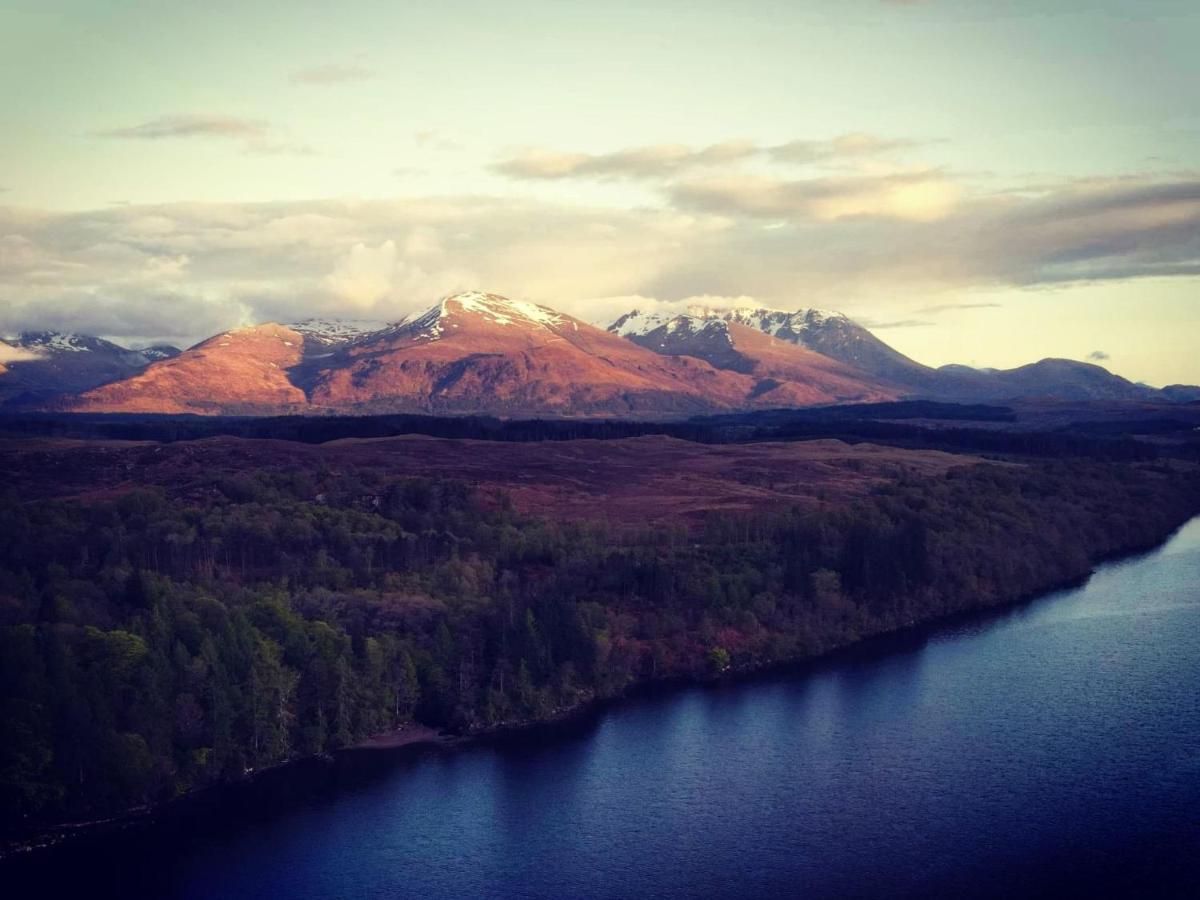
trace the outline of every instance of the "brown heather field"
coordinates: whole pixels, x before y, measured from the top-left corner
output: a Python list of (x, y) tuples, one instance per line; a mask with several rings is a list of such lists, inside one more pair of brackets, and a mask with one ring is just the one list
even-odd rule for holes
[(250, 440), (228, 437), (164, 444), (157, 443), (53, 439), (0, 441), (0, 465), (5, 473), (4, 487), (24, 499), (59, 497), (107, 498), (139, 486), (161, 485), (173, 496), (186, 497), (220, 474), (232, 475), (258, 467), (293, 467), (316, 476), (373, 470), (389, 475), (433, 477), (466, 481), (490, 495), (507, 494), (519, 511), (556, 518), (603, 521), (622, 526), (674, 522), (696, 523), (709, 511), (739, 512), (802, 504), (841, 503), (870, 492), (877, 485), (902, 478), (936, 475), (952, 467), (977, 463), (977, 457), (926, 450), (911, 450), (862, 443), (851, 445), (835, 440), (712, 446), (659, 436), (611, 440), (586, 440), (519, 443), (406, 436), (368, 440), (348, 439), (317, 445), (275, 440)]

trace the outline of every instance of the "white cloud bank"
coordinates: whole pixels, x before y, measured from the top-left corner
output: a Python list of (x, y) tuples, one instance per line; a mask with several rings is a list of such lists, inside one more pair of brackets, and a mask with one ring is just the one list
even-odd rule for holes
[(770, 305), (881, 309), (895, 298), (896, 308), (962, 304), (955, 292), (974, 287), (1035, 286), (1072, 282), (1200, 275), (1200, 178), (1132, 178), (1108, 182), (1074, 182), (995, 194), (982, 193), (939, 171), (868, 176), (741, 180), (728, 176), (672, 181), (662, 207), (623, 210), (560, 207), (530, 200), (460, 197), (376, 201), (130, 206), (74, 214), (0, 208), (0, 332), (39, 328), (64, 328), (135, 340), (164, 339), (186, 342), (244, 322), (342, 314), (394, 320), (455, 289), (482, 288), (543, 302), (593, 321), (606, 321), (630, 306), (677, 302), (694, 296), (745, 297)]

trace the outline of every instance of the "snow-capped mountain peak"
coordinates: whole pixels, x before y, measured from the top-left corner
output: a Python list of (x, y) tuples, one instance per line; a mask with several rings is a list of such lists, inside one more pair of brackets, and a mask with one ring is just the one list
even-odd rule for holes
[(455, 308), (464, 312), (471, 313), (503, 326), (525, 323), (531, 323), (544, 326), (557, 326), (566, 321), (566, 317), (550, 308), (527, 301), (515, 300), (498, 295), (475, 291), (452, 294), (442, 299), (439, 304), (443, 314), (450, 312)]
[(409, 316), (394, 327), (433, 341), (442, 337), (449, 328), (458, 328), (460, 323), (455, 320), (463, 316), (506, 328), (515, 327), (553, 329), (567, 325), (570, 321), (568, 317), (549, 308), (529, 301), (515, 300), (500, 295), (476, 291), (470, 291), (448, 295), (426, 311)]

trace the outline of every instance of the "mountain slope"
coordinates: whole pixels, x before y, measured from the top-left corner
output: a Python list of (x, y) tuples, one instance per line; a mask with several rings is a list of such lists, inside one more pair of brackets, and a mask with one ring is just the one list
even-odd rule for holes
[(306, 405), (305, 393), (289, 380), (288, 370), (300, 364), (304, 345), (304, 336), (283, 325), (270, 323), (221, 333), (169, 359), (157, 362), (130, 378), (93, 389), (62, 403), (65, 409), (82, 412), (213, 413), (245, 414), (298, 411)]
[(357, 340), (390, 327), (388, 323), (372, 320), (344, 319), (323, 319), (309, 318), (286, 326), (305, 337), (307, 352), (319, 352), (323, 348), (331, 348)]
[(62, 394), (83, 391), (102, 384), (125, 378), (158, 360), (177, 355), (179, 350), (166, 344), (133, 351), (107, 340), (87, 335), (50, 331), (22, 332), (18, 337), (0, 341), (9, 350), (0, 371), (0, 404), (14, 406), (37, 405)]
[(846, 402), (861, 402), (894, 399), (900, 394), (896, 388), (869, 374), (787, 340), (783, 340), (732, 319), (683, 315), (664, 320), (645, 318), (637, 325), (627, 315), (610, 327), (639, 345), (669, 356), (692, 356), (706, 361), (719, 368), (751, 375), (757, 382), (749, 400), (760, 406), (797, 406)]
[[(723, 309), (694, 306), (687, 309), (686, 315), (692, 318), (719, 321), (745, 326), (841, 363), (869, 376), (893, 389), (902, 389), (915, 392), (928, 387), (937, 379), (935, 371), (903, 355), (876, 337), (867, 329), (840, 313), (816, 309), (804, 309), (793, 312), (759, 307), (738, 307)], [(643, 315), (635, 311), (620, 318), (609, 327), (611, 331), (634, 339), (663, 327), (667, 320), (661, 315)]]

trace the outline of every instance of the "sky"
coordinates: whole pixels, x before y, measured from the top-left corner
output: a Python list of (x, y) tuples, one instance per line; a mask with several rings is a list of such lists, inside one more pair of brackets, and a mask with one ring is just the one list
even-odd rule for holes
[(49, 328), (101, 334), (136, 345), (165, 340), (184, 345), (235, 325), (321, 316), (395, 320), (455, 290), (480, 289), (540, 302), (604, 325), (631, 308), (681, 310), (692, 302), (841, 310), (922, 363), (1010, 367), (1050, 356), (1090, 360), (1148, 384), (1200, 383), (1200, 5), (1194, 1), (861, 0), (708, 2), (472, 2), (76, 0), (0, 1), (0, 333)]

